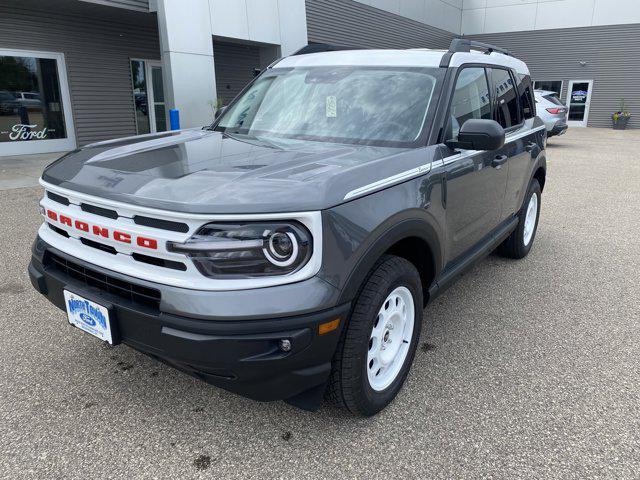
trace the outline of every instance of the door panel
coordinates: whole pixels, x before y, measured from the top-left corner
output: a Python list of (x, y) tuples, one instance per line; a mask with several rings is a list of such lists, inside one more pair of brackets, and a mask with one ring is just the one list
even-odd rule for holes
[(507, 179), (507, 169), (503, 167), (497, 167), (491, 166), (498, 152), (480, 152), (463, 150), (460, 156), (451, 151), (452, 155), (444, 159), (446, 180), (447, 252), (447, 260), (451, 261), (463, 254), (488, 234), (498, 225)]
[(507, 164), (508, 178), (506, 191), (503, 204), (502, 214), (500, 218), (501, 221), (511, 216), (519, 210), (521, 206), (523, 191), (528, 188), (529, 178), (532, 161), (532, 155), (538, 156), (539, 149), (536, 139), (536, 133), (528, 133), (522, 136), (526, 132), (530, 132), (531, 126), (534, 120), (529, 120), (524, 127), (507, 135), (505, 141), (505, 146), (498, 152), (509, 157)]

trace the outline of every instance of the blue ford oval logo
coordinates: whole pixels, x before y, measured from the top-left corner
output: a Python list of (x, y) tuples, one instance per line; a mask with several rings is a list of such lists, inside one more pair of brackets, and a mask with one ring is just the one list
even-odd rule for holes
[(82, 322), (89, 326), (94, 327), (96, 326), (96, 321), (89, 315), (85, 313), (80, 313), (79, 315)]

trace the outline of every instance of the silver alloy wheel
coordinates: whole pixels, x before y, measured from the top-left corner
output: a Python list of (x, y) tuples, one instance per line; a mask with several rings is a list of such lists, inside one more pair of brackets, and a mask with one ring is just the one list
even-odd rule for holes
[(535, 228), (537, 218), (538, 208), (538, 195), (535, 193), (533, 193), (528, 204), (525, 218), (523, 236), (524, 247), (528, 246), (532, 239)]
[(401, 370), (408, 354), (413, 334), (415, 310), (413, 296), (407, 287), (400, 286), (393, 290), (388, 296), (380, 309), (374, 322), (370, 337), (366, 368), (369, 383), (373, 390), (381, 391), (389, 387), (397, 377)]

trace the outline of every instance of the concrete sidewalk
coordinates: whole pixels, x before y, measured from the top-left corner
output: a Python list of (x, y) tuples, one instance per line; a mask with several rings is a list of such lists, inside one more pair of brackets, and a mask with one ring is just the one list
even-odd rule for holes
[(40, 177), (45, 166), (62, 156), (65, 152), (30, 155), (10, 156), (0, 156), (0, 190), (8, 190), (18, 188), (37, 186)]

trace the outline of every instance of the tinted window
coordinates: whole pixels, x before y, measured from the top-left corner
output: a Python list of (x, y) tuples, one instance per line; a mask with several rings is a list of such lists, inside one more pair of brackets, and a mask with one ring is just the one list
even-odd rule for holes
[(508, 128), (520, 124), (519, 100), (517, 92), (515, 88), (513, 80), (509, 71), (500, 69), (492, 69), (492, 78), (495, 94), (496, 92), (496, 116), (495, 120), (503, 126), (503, 128)]
[(536, 114), (535, 107), (535, 101), (533, 97), (533, 90), (530, 76), (526, 75), (518, 75), (518, 88), (520, 99), (521, 110), (525, 119), (534, 118)]
[(484, 68), (467, 68), (462, 70), (457, 79), (454, 94), (452, 99), (450, 115), (451, 116), (448, 137), (450, 139), (457, 139), (460, 128), (468, 119), (491, 119), (491, 106), (488, 85)]

